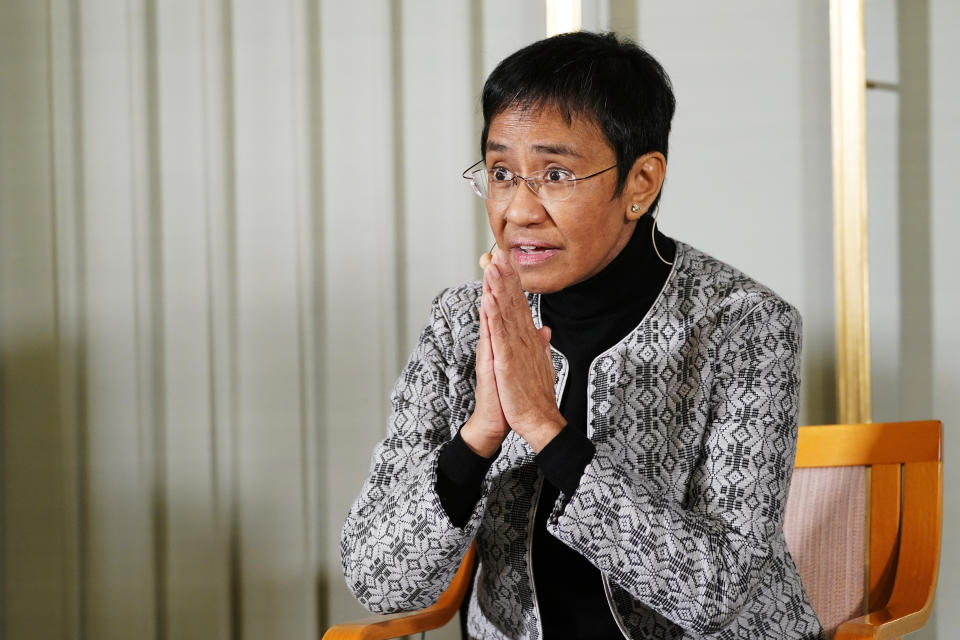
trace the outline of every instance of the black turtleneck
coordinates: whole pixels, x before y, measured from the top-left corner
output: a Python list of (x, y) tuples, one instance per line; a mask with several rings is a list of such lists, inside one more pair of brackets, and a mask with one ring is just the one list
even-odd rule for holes
[[(567, 421), (565, 438), (555, 438), (537, 455), (537, 462), (549, 482), (544, 483), (537, 506), (532, 547), (534, 577), (545, 639), (562, 638), (622, 638), (608, 606), (599, 570), (577, 553), (548, 533), (546, 527), (548, 516), (561, 491), (568, 494), (574, 492), (589, 458), (571, 469), (560, 461), (581, 461), (587, 444), (592, 455), (592, 444), (587, 438), (587, 400), (589, 368), (595, 358), (621, 340), (639, 324), (659, 294), (671, 268), (652, 251), (651, 220), (644, 216), (638, 223), (628, 244), (601, 272), (589, 279), (556, 293), (541, 296), (541, 320), (552, 329), (551, 344), (567, 358), (569, 370), (559, 409)], [(676, 251), (673, 242), (658, 234), (658, 249), (671, 262)], [(562, 469), (562, 475), (557, 478), (555, 469)]]
[[(587, 435), (587, 387), (590, 363), (600, 354), (620, 341), (639, 324), (661, 291), (671, 268), (655, 254), (651, 240), (652, 218), (641, 217), (627, 245), (599, 274), (556, 293), (540, 296), (541, 320), (552, 329), (551, 344), (568, 359), (568, 373), (559, 408), (568, 424), (534, 459), (545, 478), (537, 505), (532, 547), (535, 588), (545, 638), (622, 638), (607, 604), (600, 573), (591, 563), (548, 533), (545, 524), (560, 493), (572, 494), (595, 450)], [(441, 503), (454, 525), (464, 526), (480, 495), (483, 478), (496, 456), (486, 459), (472, 452), (458, 435), (440, 452), (436, 487)], [(675, 244), (657, 231), (657, 249), (671, 263), (675, 254)]]

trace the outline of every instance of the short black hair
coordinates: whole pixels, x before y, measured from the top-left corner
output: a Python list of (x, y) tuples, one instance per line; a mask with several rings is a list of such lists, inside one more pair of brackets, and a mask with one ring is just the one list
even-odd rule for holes
[[(481, 139), (481, 157), (486, 157), (486, 144), (491, 122), (496, 115), (513, 108), (528, 109), (557, 108), (570, 124), (575, 116), (587, 119), (597, 124), (616, 154), (618, 181), (615, 196), (622, 192), (629, 172), (637, 158), (648, 152), (659, 151), (666, 157), (672, 118), (675, 110), (675, 99), (669, 77), (658, 61), (641, 47), (629, 40), (610, 33), (573, 32), (558, 35), (530, 44), (507, 57), (491, 72), (484, 85), (481, 99), (484, 121)], [(655, 207), (660, 198), (659, 193), (650, 209)]]

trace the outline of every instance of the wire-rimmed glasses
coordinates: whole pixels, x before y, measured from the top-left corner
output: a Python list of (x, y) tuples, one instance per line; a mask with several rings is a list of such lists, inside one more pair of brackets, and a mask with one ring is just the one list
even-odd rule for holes
[(560, 168), (550, 168), (533, 172), (526, 177), (515, 174), (503, 166), (486, 167), (484, 160), (480, 160), (462, 173), (462, 177), (469, 181), (474, 192), (483, 199), (503, 203), (511, 198), (518, 181), (522, 181), (544, 202), (559, 202), (569, 199), (573, 193), (578, 182), (597, 176), (616, 167), (616, 164), (586, 176), (578, 178), (570, 171)]

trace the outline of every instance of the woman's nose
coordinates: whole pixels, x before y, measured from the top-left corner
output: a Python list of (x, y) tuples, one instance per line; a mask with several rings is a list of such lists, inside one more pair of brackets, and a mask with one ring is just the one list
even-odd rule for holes
[(542, 222), (546, 217), (546, 212), (540, 199), (526, 183), (521, 179), (514, 188), (505, 210), (504, 216), (507, 221), (518, 226), (525, 226)]

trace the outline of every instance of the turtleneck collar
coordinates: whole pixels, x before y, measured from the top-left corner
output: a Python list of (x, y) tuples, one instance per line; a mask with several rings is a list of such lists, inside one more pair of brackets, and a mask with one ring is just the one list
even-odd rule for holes
[[(541, 310), (549, 316), (566, 318), (570, 320), (589, 319), (610, 315), (632, 314), (637, 308), (643, 307), (645, 313), (661, 289), (670, 271), (670, 266), (661, 261), (653, 249), (651, 238), (652, 217), (645, 215), (640, 218), (628, 243), (614, 259), (598, 273), (588, 279), (558, 292), (541, 295)], [(672, 261), (675, 253), (675, 243), (657, 230), (656, 235), (657, 246), (665, 259)]]

